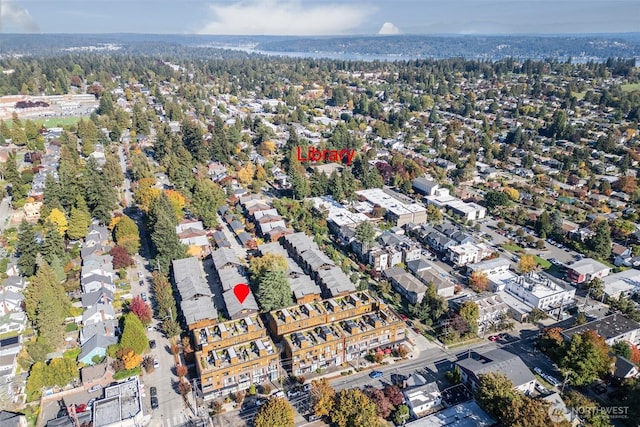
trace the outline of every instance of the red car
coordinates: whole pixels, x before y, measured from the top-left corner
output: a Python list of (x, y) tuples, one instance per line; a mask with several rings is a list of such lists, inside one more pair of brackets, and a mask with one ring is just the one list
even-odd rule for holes
[(400, 318), (404, 321), (408, 320), (408, 317), (407, 316), (403, 314), (399, 314)]
[(495, 341), (494, 342), (499, 340), (500, 338), (499, 336), (493, 335), (491, 336), (490, 336), (487, 338), (491, 341)]

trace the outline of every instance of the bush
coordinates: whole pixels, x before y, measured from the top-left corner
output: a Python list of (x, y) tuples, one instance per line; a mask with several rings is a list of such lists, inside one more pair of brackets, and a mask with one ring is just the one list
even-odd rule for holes
[(242, 404), (243, 401), (245, 396), (245, 392), (243, 391), (239, 391), (235, 393), (235, 401), (238, 405)]
[(271, 390), (271, 386), (268, 384), (264, 384), (260, 386), (260, 393), (266, 395), (270, 394)]
[(408, 349), (404, 345), (400, 345), (397, 350), (397, 352), (398, 356), (402, 358), (406, 357), (408, 353)]
[(256, 393), (256, 388), (255, 384), (251, 384), (248, 390), (248, 394), (251, 396), (254, 396)]

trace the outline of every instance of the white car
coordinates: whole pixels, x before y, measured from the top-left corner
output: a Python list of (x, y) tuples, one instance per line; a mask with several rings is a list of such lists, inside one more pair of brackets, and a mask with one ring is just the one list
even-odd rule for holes
[(154, 365), (153, 363), (154, 368), (159, 368), (160, 364), (159, 366), (159, 361), (156, 359), (154, 359)]
[(539, 367), (534, 367), (534, 372), (538, 374), (539, 375), (544, 377), (544, 375), (542, 371)]

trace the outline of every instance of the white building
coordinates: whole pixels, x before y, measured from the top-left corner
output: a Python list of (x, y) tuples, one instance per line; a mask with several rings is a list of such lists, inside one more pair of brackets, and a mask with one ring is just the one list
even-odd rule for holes
[(484, 244), (480, 243), (463, 243), (465, 244), (450, 246), (448, 248), (448, 257), (454, 265), (461, 267), (470, 264), (477, 263), (491, 254), (492, 250)]
[(629, 269), (621, 272), (612, 274), (602, 279), (603, 283), (604, 293), (610, 297), (617, 298), (622, 294), (626, 296), (629, 296), (640, 291), (640, 270), (633, 269)]
[(520, 276), (513, 280), (507, 282), (504, 291), (519, 299), (532, 308), (536, 308), (549, 312), (574, 304), (575, 288), (571, 287), (566, 288), (559, 284), (547, 278), (535, 273), (528, 273), (530, 274)]
[(384, 189), (375, 188), (356, 191), (356, 194), (365, 199), (373, 206), (379, 206), (387, 210), (387, 218), (397, 226), (401, 226), (408, 223), (421, 224), (427, 222), (427, 216), (425, 207), (389, 189)]

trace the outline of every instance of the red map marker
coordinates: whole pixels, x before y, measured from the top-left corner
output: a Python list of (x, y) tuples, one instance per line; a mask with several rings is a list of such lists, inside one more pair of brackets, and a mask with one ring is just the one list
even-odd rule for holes
[(234, 294), (240, 303), (241, 305), (250, 293), (250, 289), (248, 285), (244, 283), (239, 283), (234, 286), (233, 290)]

